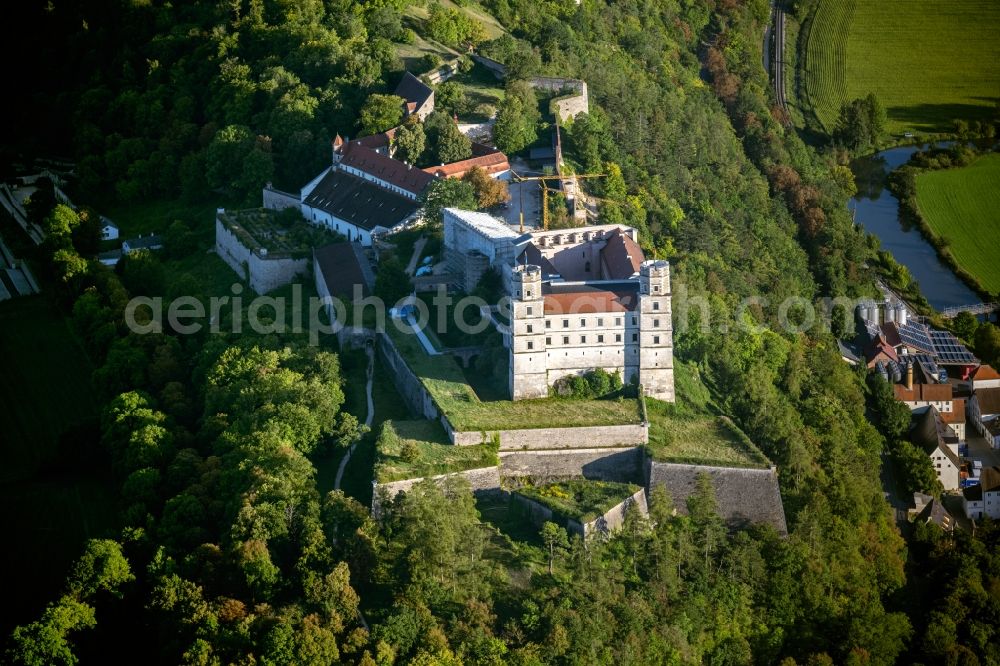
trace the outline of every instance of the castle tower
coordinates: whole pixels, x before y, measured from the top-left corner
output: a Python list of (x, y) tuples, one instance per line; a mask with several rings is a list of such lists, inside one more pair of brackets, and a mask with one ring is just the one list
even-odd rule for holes
[(669, 263), (663, 260), (644, 261), (640, 267), (639, 326), (640, 347), (639, 352), (639, 379), (646, 395), (670, 402), (674, 401), (672, 328)]
[(512, 400), (546, 397), (548, 392), (546, 357), (544, 303), (542, 293), (541, 268), (534, 265), (522, 265), (513, 267), (511, 278), (511, 331), (509, 384)]

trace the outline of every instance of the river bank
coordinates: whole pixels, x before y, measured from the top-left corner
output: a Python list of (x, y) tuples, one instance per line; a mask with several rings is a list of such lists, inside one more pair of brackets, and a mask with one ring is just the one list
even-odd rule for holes
[[(917, 228), (904, 224), (900, 217), (900, 203), (890, 190), (888, 184), (888, 175), (908, 162), (911, 156), (925, 146), (908, 146), (881, 151), (873, 155), (853, 160), (851, 164), (859, 193), (848, 203), (856, 222), (879, 239), (882, 249), (890, 253), (898, 263), (906, 267), (919, 286), (920, 291), (935, 310), (971, 304), (981, 300), (978, 294), (956, 275), (952, 268), (943, 261), (935, 248)], [(951, 142), (939, 142), (934, 146), (947, 147)]]

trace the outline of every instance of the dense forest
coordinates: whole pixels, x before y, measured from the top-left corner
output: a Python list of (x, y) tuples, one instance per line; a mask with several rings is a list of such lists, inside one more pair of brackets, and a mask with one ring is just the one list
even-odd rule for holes
[[(311, 456), (321, 449), (344, 446), (359, 435), (359, 423), (343, 411), (343, 373), (336, 353), (307, 346), (297, 336), (129, 335), (120, 321), (125, 302), (144, 282), (82, 258), (86, 218), (64, 208), (44, 213), (49, 234), (43, 258), (66, 311), (100, 365), (94, 382), (104, 401), (101, 443), (120, 488), (122, 533), (88, 543), (58, 599), (40, 600), (37, 619), (14, 630), (6, 655), (15, 663), (230, 663), (303, 664), (780, 663), (784, 664), (999, 663), (1000, 576), (995, 528), (953, 542), (921, 532), (913, 566), (882, 493), (878, 472), (887, 434), (870, 421), (873, 389), (841, 360), (834, 336), (820, 324), (795, 334), (778, 327), (778, 304), (788, 298), (871, 294), (865, 263), (879, 261), (876, 246), (854, 227), (843, 204), (854, 180), (836, 152), (819, 154), (799, 140), (773, 103), (760, 61), (760, 38), (770, 10), (766, 0), (583, 0), (487, 0), (481, 4), (511, 32), (491, 42), (474, 29), (462, 40), (507, 63), (514, 77), (547, 74), (583, 78), (590, 86), (592, 111), (566, 127), (567, 148), (586, 169), (620, 164), (622, 192), (602, 192), (620, 201), (613, 213), (639, 228), (646, 251), (672, 260), (676, 290), (707, 298), (718, 326), (709, 331), (677, 321), (676, 355), (695, 364), (717, 401), (779, 467), (789, 536), (758, 528), (727, 536), (707, 485), (688, 501), (688, 516), (676, 516), (666, 493), (654, 493), (649, 521), (635, 518), (606, 542), (553, 538), (545, 549), (507, 538), (480, 518), (468, 486), (424, 483), (386, 507), (381, 521), (343, 493), (318, 494)], [(253, 199), (264, 181), (297, 188), (324, 164), (331, 135), (358, 130), (359, 112), (371, 95), (389, 93), (403, 68), (392, 45), (408, 38), (404, 0), (230, 0), (222, 3), (145, 0), (53, 1), (24, 11), (16, 84), (20, 151), (68, 156), (77, 162), (76, 198), (88, 204), (170, 197), (202, 202), (223, 193)], [(758, 306), (740, 310), (740, 299), (762, 296)], [(531, 567), (538, 554), (553, 567)]]

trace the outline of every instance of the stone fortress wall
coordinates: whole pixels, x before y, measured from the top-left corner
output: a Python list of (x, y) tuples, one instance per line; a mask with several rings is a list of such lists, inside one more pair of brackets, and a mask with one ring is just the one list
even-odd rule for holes
[(561, 121), (574, 118), (581, 113), (585, 114), (589, 113), (589, 97), (587, 83), (581, 80), (555, 77), (535, 77), (529, 80), (534, 89), (561, 95), (552, 100), (551, 107), (552, 112)]
[(296, 258), (285, 256), (271, 256), (254, 251), (242, 244), (238, 237), (217, 217), (216, 222), (216, 253), (243, 279), (248, 281), (252, 289), (258, 294), (264, 294), (290, 283), (297, 277), (307, 275), (311, 261), (308, 257)]

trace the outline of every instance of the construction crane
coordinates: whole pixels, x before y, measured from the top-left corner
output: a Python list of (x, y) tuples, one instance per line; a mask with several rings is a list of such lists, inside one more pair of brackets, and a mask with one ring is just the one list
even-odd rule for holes
[[(558, 174), (539, 176), (522, 176), (511, 170), (511, 174), (516, 182), (533, 181), (540, 181), (542, 193), (542, 209), (543, 229), (548, 231), (548, 220), (547, 197), (549, 188), (545, 186), (545, 181), (554, 180), (559, 181), (573, 179), (606, 177), (606, 174), (581, 174), (559, 175)], [(523, 205), (523, 192), (519, 191), (520, 223), (520, 232), (524, 234)]]

